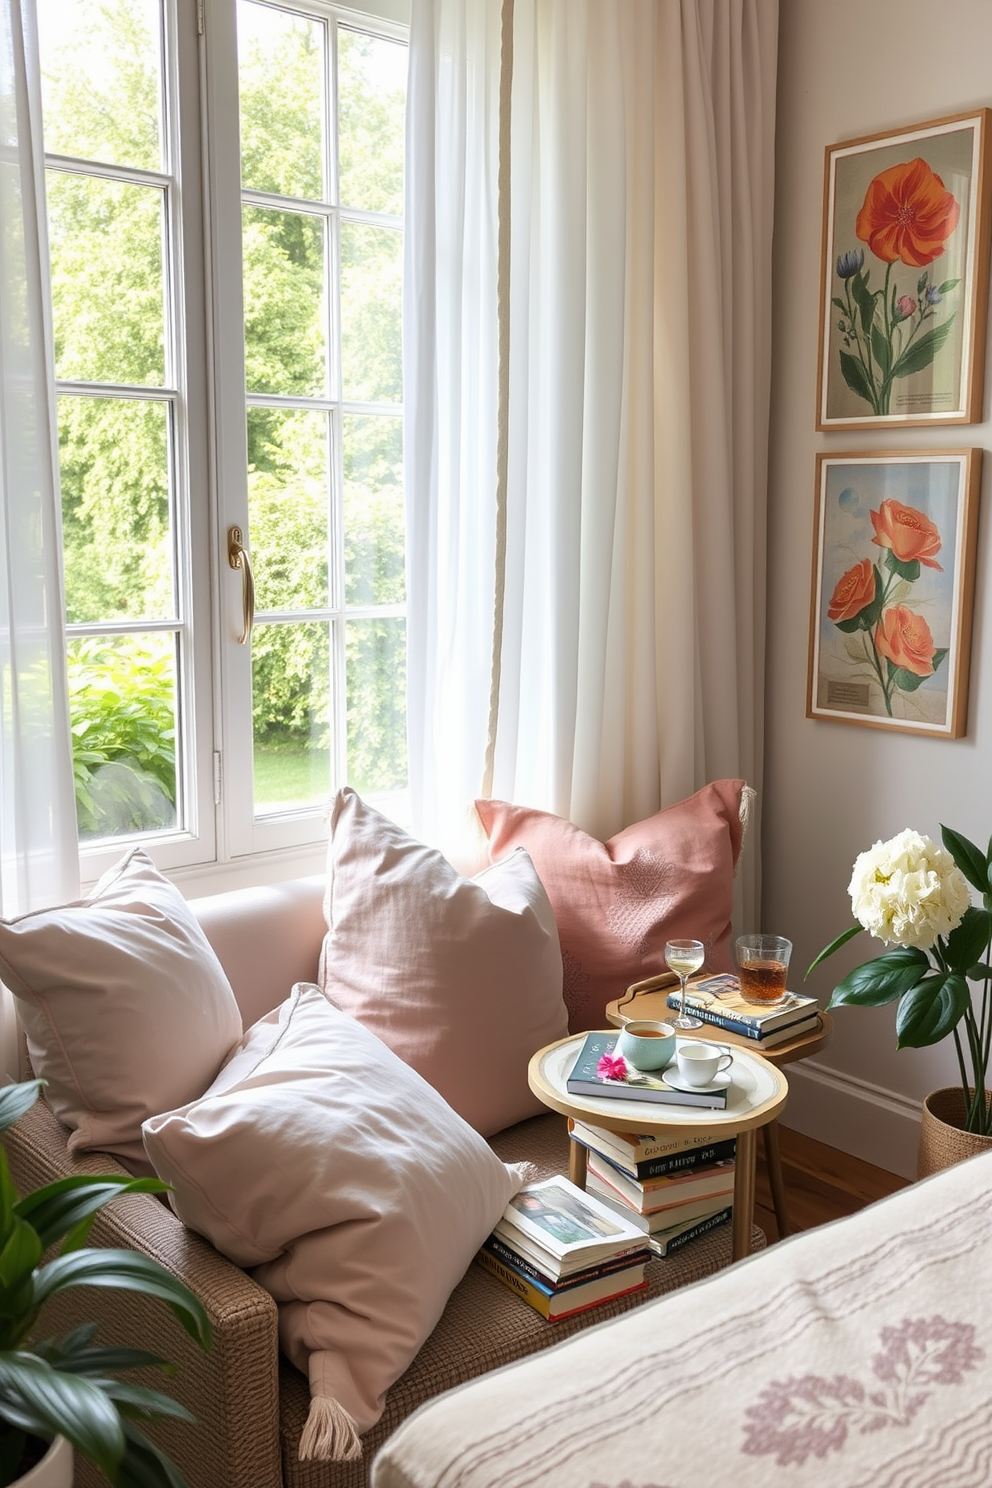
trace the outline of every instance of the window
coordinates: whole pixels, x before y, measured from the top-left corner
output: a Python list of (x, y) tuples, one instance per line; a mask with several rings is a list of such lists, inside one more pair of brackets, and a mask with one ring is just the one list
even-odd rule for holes
[[(322, 805), (345, 779), (388, 810), (401, 813), (405, 787), (404, 526), (400, 357), (405, 40), (396, 22), (326, 5), (213, 0), (200, 12), (193, 0), (39, 0), (63, 523), (67, 647), (81, 845), (94, 873), (119, 854), (122, 836), (150, 841), (164, 868), (305, 846), (323, 838)], [(245, 645), (244, 576), (229, 560), (230, 533), (241, 532), (254, 568), (255, 622)]]

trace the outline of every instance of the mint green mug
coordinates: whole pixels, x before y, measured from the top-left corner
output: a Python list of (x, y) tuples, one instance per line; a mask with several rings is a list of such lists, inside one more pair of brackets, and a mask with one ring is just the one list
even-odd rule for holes
[(676, 1048), (676, 1037), (674, 1028), (670, 1024), (649, 1020), (629, 1020), (624, 1024), (616, 1044), (614, 1053), (623, 1057), (631, 1066), (642, 1072), (654, 1071), (666, 1067), (674, 1059)]

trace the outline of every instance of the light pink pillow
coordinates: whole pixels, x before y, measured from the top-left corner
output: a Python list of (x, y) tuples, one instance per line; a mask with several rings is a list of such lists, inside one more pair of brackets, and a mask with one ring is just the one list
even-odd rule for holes
[(239, 1051), (200, 1100), (144, 1123), (146, 1150), (160, 1176), (174, 1187), (169, 1200), (180, 1219), (253, 1275), (278, 1301), (281, 1348), (309, 1376), (312, 1402), (300, 1458), (348, 1458), (360, 1455), (358, 1436), (380, 1419), (387, 1389), (411, 1363), (478, 1248), (524, 1180), (520, 1169), (507, 1167), (431, 1087), (356, 1021), (333, 1007), (314, 984), (297, 984), (287, 1002), (248, 1031)]
[(562, 968), (554, 914), (534, 867), (523, 850), (472, 879), (463, 878), (439, 852), (418, 842), (366, 804), (352, 789), (341, 790), (331, 814), (325, 913), (328, 925), (318, 976), (331, 1001), (361, 1021), (419, 1073), (479, 1132), (488, 1136), (543, 1109), (527, 1086), (527, 1064), (533, 1052), (567, 1034), (567, 1016), (562, 997)]
[(603, 843), (559, 816), (494, 800), (475, 801), (493, 863), (520, 846), (527, 850), (548, 893), (558, 927), (564, 970), (564, 993), (572, 1032), (605, 1027), (605, 1004), (621, 995), (630, 984), (665, 970), (664, 948), (667, 938), (699, 938), (706, 946), (706, 966), (709, 971), (732, 970), (731, 925), (733, 879), (743, 837), (741, 806), (744, 781), (722, 780), (709, 784), (689, 798), (627, 828)]
[(235, 997), (217, 958), (179, 891), (158, 871), (145, 852), (136, 847), (101, 878), (87, 898), (0, 923), (0, 977), (16, 996), (35, 1074), (47, 1081), (46, 1096), (55, 1114), (70, 1130), (69, 1151), (97, 1149), (117, 1155), (136, 1173), (151, 1174), (141, 1139), (141, 1123), (150, 1115), (189, 1100), (207, 1087), (242, 1035), (242, 1019)]

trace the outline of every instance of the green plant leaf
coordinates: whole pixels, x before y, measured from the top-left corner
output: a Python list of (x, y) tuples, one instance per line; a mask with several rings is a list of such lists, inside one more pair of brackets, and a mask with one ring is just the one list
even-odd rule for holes
[(949, 653), (949, 648), (936, 648), (931, 659), (931, 664), (933, 668), (933, 672), (936, 673), (938, 669)]
[(924, 952), (914, 947), (898, 947), (852, 970), (833, 990), (828, 1008), (846, 1005), (873, 1007), (886, 1004), (901, 996), (920, 982), (931, 964)]
[(804, 976), (804, 981), (808, 979), (813, 970), (822, 962), (864, 929), (858, 922), (843, 932), (817, 955), (810, 964)]
[(200, 1301), (170, 1271), (136, 1250), (108, 1249), (81, 1250), (58, 1256), (36, 1272), (34, 1288), (35, 1307), (40, 1307), (47, 1298), (70, 1286), (102, 1286), (134, 1291), (159, 1298), (167, 1303), (185, 1330), (203, 1347), (208, 1346), (212, 1336), (210, 1321)]
[(81, 1326), (60, 1337), (51, 1337), (32, 1345), (32, 1353), (63, 1370), (101, 1378), (113, 1372), (134, 1368), (155, 1367), (167, 1372), (174, 1372), (173, 1367), (160, 1357), (144, 1350), (113, 1346), (93, 1345), (97, 1324), (90, 1323)]
[(70, 1373), (62, 1374), (28, 1351), (0, 1353), (0, 1416), (25, 1430), (48, 1439), (59, 1433), (65, 1435), (79, 1451), (96, 1463), (113, 1483), (116, 1479), (117, 1467), (124, 1453), (124, 1429), (115, 1406), (96, 1382)]
[(960, 924), (947, 936), (945, 962), (948, 970), (963, 976), (967, 975), (968, 968), (976, 963), (988, 946), (992, 930), (992, 917), (987, 910), (971, 906), (965, 913)]
[(113, 1379), (105, 1379), (102, 1384), (104, 1391), (117, 1405), (122, 1415), (130, 1419), (151, 1419), (155, 1417), (166, 1417), (194, 1424), (195, 1418), (183, 1405), (161, 1392), (147, 1387)]
[(39, 1092), (46, 1082), (41, 1080), (34, 1080), (6, 1086), (0, 1088), (0, 1132), (7, 1130), (12, 1125), (32, 1107), (37, 1099)]
[(849, 353), (841, 350), (839, 356), (841, 371), (847, 386), (858, 396), (865, 400), (874, 407), (874, 394), (866, 372), (861, 362)]
[(960, 282), (960, 278), (954, 278), (942, 282), (938, 288), (938, 293), (942, 296), (948, 293), (955, 288)]
[(29, 1282), (34, 1269), (41, 1260), (44, 1248), (37, 1234), (31, 1225), (15, 1216), (13, 1225), (0, 1254), (0, 1291), (8, 1296), (16, 1293)]
[(984, 856), (980, 849), (971, 840), (952, 829), (941, 824), (941, 837), (942, 843), (967, 881), (983, 895), (989, 891), (989, 866), (992, 861), (992, 841), (990, 841), (989, 857)]
[(165, 1454), (126, 1419), (123, 1424), (125, 1439), (125, 1450), (117, 1482), (117, 1488), (187, 1488), (186, 1480)]
[(892, 379), (901, 378), (922, 370), (930, 364), (946, 340), (955, 318), (953, 313), (946, 321), (923, 334), (920, 338), (911, 343), (894, 364), (891, 371)]
[(168, 1185), (156, 1178), (127, 1179), (100, 1175), (75, 1175), (49, 1184), (27, 1196), (16, 1205), (16, 1213), (30, 1222), (37, 1231), (45, 1249), (67, 1234), (72, 1236), (64, 1249), (75, 1249), (83, 1244), (94, 1215), (108, 1203), (124, 1194), (145, 1192), (159, 1193), (168, 1191)]
[(847, 317), (848, 311), (845, 302), (836, 296), (832, 296), (832, 304), (843, 314)]
[(979, 962), (971, 966), (966, 973), (969, 980), (976, 981), (992, 980), (992, 965), (983, 962)]
[(957, 974), (939, 974), (927, 977), (903, 996), (897, 1009), (896, 1026), (898, 1047), (926, 1047), (941, 1041), (954, 1029), (970, 1005), (970, 995), (966, 980)]

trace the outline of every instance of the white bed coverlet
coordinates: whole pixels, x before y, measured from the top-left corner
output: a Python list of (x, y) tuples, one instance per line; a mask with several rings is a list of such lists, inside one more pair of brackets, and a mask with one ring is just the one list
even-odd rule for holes
[(913, 1185), (853, 1216), (794, 1237), (695, 1285), (578, 1335), (559, 1346), (458, 1388), (419, 1409), (385, 1444), (373, 1465), (373, 1488), (688, 1488), (725, 1483), (744, 1488), (977, 1488), (992, 1484), (992, 1152)]

